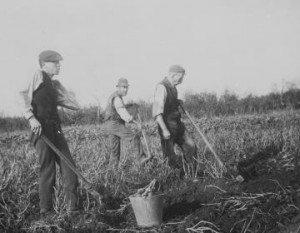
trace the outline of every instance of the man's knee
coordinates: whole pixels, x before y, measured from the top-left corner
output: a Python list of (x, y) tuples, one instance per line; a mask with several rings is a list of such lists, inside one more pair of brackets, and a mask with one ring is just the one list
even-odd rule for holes
[(138, 133), (134, 134), (133, 135), (133, 141), (136, 143), (140, 143), (141, 139), (141, 135)]
[(196, 151), (197, 149), (197, 147), (193, 139), (189, 137), (186, 137), (185, 142), (186, 143), (184, 143), (186, 147), (187, 147), (189, 151)]
[(193, 151), (196, 156), (197, 148), (197, 147), (195, 143), (193, 141), (190, 145), (191, 150)]
[(120, 146), (120, 138), (114, 135), (110, 136), (110, 146), (112, 150), (118, 150)]
[(183, 147), (184, 151), (184, 156), (187, 162), (192, 163), (194, 163), (196, 158), (197, 158), (197, 147), (194, 141), (190, 138), (187, 139), (189, 140), (186, 140)]
[(128, 132), (127, 131), (125, 135), (125, 132), (122, 136), (122, 139), (126, 141), (130, 141), (128, 142), (135, 141), (133, 142), (138, 141), (140, 140), (140, 134), (138, 133), (136, 133), (129, 131)]

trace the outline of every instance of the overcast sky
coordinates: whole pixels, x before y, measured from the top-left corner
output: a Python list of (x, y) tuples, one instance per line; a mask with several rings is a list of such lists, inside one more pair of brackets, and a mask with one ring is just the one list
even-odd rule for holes
[(1, 66), (0, 89), (0, 115), (21, 115), (21, 104), (17, 93), (25, 88), (38, 66), (38, 54), (44, 50), (50, 49), (59, 51), (64, 58), (60, 75), (56, 77), (69, 89), (75, 92), (81, 105), (93, 105), (99, 101), (104, 104), (109, 94), (114, 90), (117, 79), (121, 77), (127, 78), (131, 84), (127, 100), (151, 100), (155, 86), (167, 73), (169, 66), (173, 64), (180, 64), (186, 68), (188, 75), (179, 89), (182, 94), (188, 89), (198, 93), (203, 91), (221, 93), (227, 88), (241, 96), (251, 93), (259, 95), (266, 94), (276, 88), (281, 88), (283, 82), (287, 81), (299, 83), (300, 77), (300, 1), (295, 0), (136, 0), (11, 0), (0, 3), (0, 62)]

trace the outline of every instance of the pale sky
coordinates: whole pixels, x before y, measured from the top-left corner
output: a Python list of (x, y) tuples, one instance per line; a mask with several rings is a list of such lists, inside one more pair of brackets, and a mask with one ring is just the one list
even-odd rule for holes
[(109, 94), (114, 90), (117, 79), (123, 76), (129, 80), (130, 86), (127, 100), (151, 100), (155, 86), (167, 73), (169, 66), (173, 64), (180, 64), (186, 68), (187, 74), (183, 84), (179, 88), (180, 93), (190, 90), (198, 93), (203, 91), (221, 93), (227, 88), (241, 96), (251, 93), (259, 95), (270, 93), (275, 87), (280, 88), (284, 80), (299, 83), (300, 79), (300, 1), (295, 0), (123, 0), (11, 0), (2, 2), (0, 9), (0, 62), (1, 66), (0, 89), (0, 115), (8, 116), (21, 115), (21, 105), (18, 92), (25, 88), (38, 66), (38, 55), (41, 51), (50, 49), (58, 51), (64, 58), (60, 75), (57, 77), (67, 89), (73, 90), (82, 106), (95, 105), (99, 99), (103, 106)]

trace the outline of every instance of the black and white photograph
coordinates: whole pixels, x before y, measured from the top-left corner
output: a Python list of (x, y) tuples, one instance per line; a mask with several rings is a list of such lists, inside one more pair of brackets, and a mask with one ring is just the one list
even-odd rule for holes
[(1, 1), (0, 14), (0, 215), (0, 233), (91, 233), (97, 232), (126, 233), (300, 233), (300, 1), (294, 0), (22, 0)]

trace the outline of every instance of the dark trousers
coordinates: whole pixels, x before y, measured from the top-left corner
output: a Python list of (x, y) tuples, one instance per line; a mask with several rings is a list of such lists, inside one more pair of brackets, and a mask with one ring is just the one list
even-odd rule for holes
[(134, 144), (135, 149), (137, 150), (136, 155), (136, 156), (138, 160), (142, 157), (144, 156), (144, 152), (142, 144), (140, 139), (140, 135), (141, 134), (132, 132), (129, 128), (126, 127), (124, 123), (117, 121), (113, 120), (109, 120), (104, 123), (103, 128), (105, 132), (109, 135), (110, 147), (111, 151), (109, 165), (110, 168), (118, 168), (120, 158), (121, 146), (121, 139), (127, 141), (129, 141)]
[(183, 152), (184, 160), (194, 171), (195, 167), (196, 161), (195, 159), (197, 154), (197, 148), (193, 140), (189, 135), (185, 128), (185, 127), (182, 122), (175, 123), (173, 122), (169, 124), (166, 124), (171, 134), (171, 135), (170, 139), (166, 140), (163, 137), (161, 129), (159, 127), (159, 132), (161, 139), (161, 144), (164, 157), (168, 159), (168, 163), (170, 167), (176, 168), (180, 168), (179, 164), (177, 163), (176, 156), (174, 149), (175, 144), (176, 144), (181, 148)]
[[(56, 163), (59, 165), (63, 183), (67, 204), (67, 210), (74, 210), (78, 209), (78, 198), (77, 194), (78, 180), (77, 175), (69, 168), (41, 138), (36, 138), (34, 143), (36, 151), (39, 156), (40, 167), (39, 180), (39, 186), (40, 208), (43, 208), (49, 210), (53, 208), (52, 197), (54, 190), (56, 174)], [(65, 138), (60, 128), (52, 124), (43, 124), (43, 134), (69, 159), (71, 163), (75, 164), (73, 160)]]

